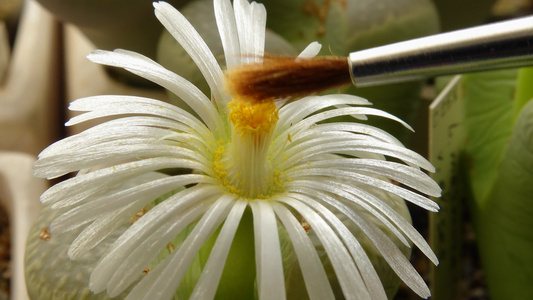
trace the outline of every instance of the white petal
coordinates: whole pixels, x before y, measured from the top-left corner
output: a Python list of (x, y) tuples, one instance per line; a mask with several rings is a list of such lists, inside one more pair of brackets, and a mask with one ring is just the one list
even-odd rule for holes
[(306, 172), (305, 170), (317, 168), (318, 173), (318, 168), (322, 168), (327, 172), (331, 169), (339, 170), (340, 169), (361, 173), (370, 173), (388, 178), (408, 186), (417, 190), (422, 193), (436, 197), (440, 197), (441, 189), (437, 183), (423, 172), (419, 170), (396, 162), (367, 159), (354, 159), (340, 158), (338, 159), (327, 159), (319, 161), (315, 161), (291, 168), (289, 176), (293, 177), (300, 171)]
[(193, 292), (190, 297), (190, 299), (213, 299), (216, 293), (220, 279), (222, 275), (228, 254), (244, 211), (247, 205), (247, 201), (243, 200), (237, 200), (229, 214), (223, 226), (211, 251), (207, 262)]
[(131, 96), (102, 95), (104, 96), (95, 96), (78, 99), (69, 105), (69, 109), (75, 111), (90, 111), (87, 113), (76, 116), (69, 120), (66, 124), (68, 126), (74, 125), (89, 120), (109, 116), (113, 116), (125, 114), (134, 114), (151, 115), (163, 118), (171, 119), (190, 126), (192, 130), (197, 131), (200, 135), (205, 136), (212, 134), (203, 123), (189, 113), (182, 109), (173, 105), (160, 101), (148, 98)]
[(357, 269), (352, 258), (346, 248), (337, 235), (326, 222), (326, 221), (310, 208), (301, 202), (291, 198), (281, 198), (277, 201), (283, 202), (289, 205), (302, 215), (302, 216), (316, 232), (331, 262), (342, 290), (346, 299), (371, 299), (361, 277), (360, 273)]
[[(410, 248), (411, 246), (404, 236), (389, 220), (385, 214), (381, 212), (382, 211), (373, 207), (376, 206), (385, 206), (380, 199), (374, 198), (371, 200), (378, 200), (377, 204), (373, 205), (366, 202), (360, 199), (364, 198), (365, 190), (359, 188), (356, 196), (342, 190), (342, 185), (335, 181), (322, 181), (319, 183), (312, 180), (308, 180), (306, 181), (298, 181), (299, 185), (308, 188), (304, 190), (303, 188), (297, 189), (290, 189), (290, 191), (307, 195), (314, 198), (319, 199), (323, 193), (316, 191), (319, 190), (325, 190), (329, 192), (333, 191), (338, 192), (338, 196), (354, 202), (360, 207), (375, 217), (393, 233), (405, 246)], [(328, 189), (328, 187), (324, 188), (323, 185), (330, 185), (335, 183), (339, 185), (334, 188)]]
[[(300, 101), (293, 101), (282, 107), (279, 111), (279, 120), (275, 130), (282, 132), (306, 117), (326, 108), (341, 104), (352, 105), (367, 105), (371, 104), (368, 100), (354, 95), (336, 94), (338, 95), (322, 96), (311, 96), (300, 99)], [(307, 124), (305, 128), (307, 128), (311, 125)], [(287, 135), (282, 133), (281, 133), (281, 135)]]
[(141, 208), (164, 194), (189, 184), (202, 183), (214, 183), (214, 180), (204, 175), (196, 174), (187, 174), (185, 175), (169, 176), (134, 186), (130, 188), (106, 195), (89, 199), (89, 202), (80, 205), (59, 216), (51, 223), (50, 228), (53, 233), (59, 233), (75, 229), (80, 226), (97, 218), (103, 214), (117, 210), (133, 202), (140, 203)]
[(93, 292), (98, 293), (104, 290), (115, 271), (122, 262), (125, 257), (130, 253), (145, 239), (150, 236), (159, 228), (170, 220), (174, 220), (175, 216), (187, 210), (187, 209), (220, 192), (219, 188), (207, 185), (197, 185), (197, 186), (181, 191), (155, 206), (139, 219), (118, 238), (105, 255), (95, 267), (91, 275), (90, 284), (90, 288)]
[[(335, 122), (333, 123), (328, 123), (318, 124), (306, 130), (295, 133), (289, 128), (285, 131), (285, 135), (279, 134), (273, 143), (272, 152), (272, 157), (276, 158), (283, 156), (285, 151), (302, 143), (315, 140), (331, 134), (340, 134), (353, 133), (357, 135), (347, 136), (345, 139), (349, 140), (355, 137), (361, 138), (364, 135), (372, 138), (368, 140), (376, 140), (403, 147), (403, 144), (393, 136), (386, 132), (380, 129), (370, 125), (352, 122)], [(381, 160), (385, 160), (384, 156), (376, 153), (372, 154), (359, 151), (355, 156)], [(290, 135), (291, 139), (286, 138)]]
[(83, 149), (75, 153), (56, 155), (40, 159), (35, 164), (35, 166), (44, 170), (53, 170), (54, 174), (43, 172), (47, 178), (54, 178), (84, 168), (89, 168), (101, 165), (105, 166), (108, 165), (152, 157), (163, 157), (189, 159), (203, 165), (207, 168), (211, 165), (210, 161), (204, 156), (196, 151), (177, 146), (173, 146), (161, 144), (144, 144), (140, 141), (131, 138), (128, 142), (137, 142), (136, 144), (130, 145), (119, 140)]
[[(391, 225), (388, 221), (383, 222), (383, 215), (388, 218), (436, 265), (438, 264), (438, 259), (425, 240), (415, 228), (386, 203), (380, 199), (365, 190), (352, 188), (345, 185), (333, 184), (334, 181), (324, 182), (318, 182), (310, 180), (308, 181), (299, 181), (295, 182), (294, 187), (287, 187), (288, 191), (304, 194), (329, 204), (335, 207), (345, 207), (343, 211), (352, 210), (346, 207), (338, 199), (342, 199), (350, 201), (359, 205), (371, 213), (385, 224), (389, 230), (399, 238), (406, 246), (410, 247), (405, 241), (403, 235), (398, 232), (396, 228)], [(334, 198), (329, 196), (319, 191), (324, 191), (337, 196)], [(369, 207), (368, 205), (375, 207), (380, 213)]]
[(255, 236), (256, 260), (257, 275), (258, 295), (260, 300), (281, 300), (286, 299), (285, 286), (279, 237), (275, 215), (271, 205), (261, 200), (249, 202), (253, 213), (254, 232)]
[(89, 252), (117, 228), (122, 225), (125, 225), (130, 222), (129, 218), (136, 212), (140, 210), (144, 205), (139, 205), (138, 202), (133, 202), (117, 210), (109, 212), (99, 216), (96, 220), (82, 231), (71, 244), (67, 252), (68, 257), (72, 260), (77, 260)]
[(371, 194), (363, 191), (359, 191), (357, 195), (351, 194), (354, 196), (366, 201), (366, 202), (375, 207), (390, 219), (416, 246), (436, 265), (438, 265), (438, 259), (422, 235), (405, 219), (394, 210), (378, 198)]
[(298, 58), (312, 58), (318, 55), (322, 47), (322, 45), (316, 41), (311, 43), (298, 55)]
[(169, 4), (164, 2), (154, 2), (155, 14), (158, 19), (185, 50), (197, 65), (207, 82), (215, 98), (219, 101), (224, 100), (224, 95), (223, 90), (224, 86), (223, 79), (223, 73), (214, 56), (207, 45), (198, 33), (182, 14)]
[(152, 127), (156, 128), (169, 129), (175, 131), (186, 132), (190, 131), (190, 128), (184, 126), (180, 123), (173, 120), (162, 118), (155, 116), (129, 116), (115, 119), (98, 124), (90, 128), (83, 131), (83, 133), (106, 128), (108, 129), (118, 127)]
[(225, 57), (227, 70), (240, 65), (241, 56), (239, 40), (234, 13), (230, 1), (224, 0), (215, 0), (214, 5), (215, 17), (218, 29), (221, 39)]
[(90, 132), (94, 130), (108, 130), (112, 128), (119, 127), (148, 127), (165, 129), (178, 132), (190, 132), (191, 128), (173, 120), (168, 119), (155, 116), (129, 116), (111, 120), (98, 124), (82, 132), (82, 133), (86, 133)]
[(164, 261), (159, 264), (140, 281), (131, 291), (126, 298), (127, 300), (136, 299), (144, 299), (148, 300), (155, 299), (171, 299), (182, 280), (190, 264), (200, 249), (226, 217), (234, 200), (229, 197), (222, 197), (213, 204), (198, 223), (179, 249), (170, 254)]
[(424, 281), (408, 260), (398, 248), (376, 225), (371, 222), (365, 222), (351, 210), (342, 205), (343, 204), (335, 200), (335, 198), (322, 194), (321, 199), (330, 198), (329, 204), (338, 209), (349, 218), (364, 232), (394, 271), (411, 289), (421, 297), (426, 298), (430, 296), (430, 292)]
[(169, 143), (165, 140), (187, 140), (187, 145), (191, 149), (206, 151), (211, 143), (214, 142), (211, 135), (205, 136), (201, 136), (195, 132), (190, 127), (172, 120), (155, 117), (145, 116), (135, 116), (116, 119), (94, 126), (78, 134), (68, 137), (53, 144), (43, 151), (39, 157), (44, 157), (64, 153), (72, 152), (95, 145), (119, 139), (124, 141), (132, 139), (143, 139), (147, 142), (152, 142)]
[(287, 231), (295, 251), (304, 280), (310, 300), (320, 300), (335, 299), (332, 289), (321, 261), (312, 242), (307, 234), (298, 221), (287, 208), (277, 203), (273, 203), (273, 207), (280, 220)]
[(40, 153), (39, 158), (43, 158), (57, 155), (61, 155), (74, 152), (97, 144), (118, 140), (128, 141), (132, 139), (143, 140), (147, 142), (157, 142), (173, 131), (171, 131), (166, 129), (141, 126), (129, 126), (124, 126), (102, 127), (96, 126), (91, 128), (82, 133), (70, 136), (55, 143), (48, 147)]
[(41, 202), (44, 204), (53, 204), (53, 208), (63, 207), (75, 204), (98, 192), (105, 191), (110, 187), (131, 177), (150, 172), (170, 168), (188, 168), (209, 171), (211, 169), (206, 169), (199, 164), (193, 161), (182, 159), (176, 159), (159, 157), (113, 166), (71, 178), (55, 185), (50, 188), (41, 195)]
[(245, 0), (235, 0), (233, 4), (234, 6), (236, 25), (240, 43), (241, 62), (244, 63), (261, 62), (264, 52), (266, 18), (266, 11), (263, 5), (255, 2), (250, 3)]
[(382, 141), (385, 142), (400, 146), (404, 146), (401, 142), (393, 136), (385, 131), (371, 125), (353, 122), (335, 122), (333, 123), (328, 123), (318, 124), (311, 129), (313, 130), (300, 131), (299, 133), (291, 134), (293, 142), (297, 142), (299, 138), (304, 138), (307, 136), (318, 133), (322, 133), (327, 134), (330, 132), (346, 132), (357, 133), (367, 135)]
[(233, 3), (235, 14), (236, 25), (238, 33), (240, 46), (241, 60), (242, 63), (251, 63), (253, 60), (253, 49), (252, 45), (253, 33), (251, 32), (250, 19), (249, 21), (250, 11), (250, 5), (248, 1), (244, 0), (235, 0)]
[(250, 3), (250, 14), (249, 18), (252, 32), (252, 52), (255, 57), (255, 62), (261, 62), (264, 54), (265, 40), (265, 32), (267, 15), (266, 10), (263, 4), (258, 3), (254, 1)]
[(320, 213), (324, 218), (337, 232), (339, 237), (343, 240), (359, 270), (368, 291), (372, 299), (387, 299), (387, 296), (378, 275), (367, 254), (358, 241), (344, 224), (330, 211), (315, 200), (298, 194), (291, 193), (290, 196), (306, 204)]
[(280, 168), (288, 168), (296, 164), (308, 161), (310, 157), (328, 153), (335, 154), (341, 154), (354, 155), (353, 152), (366, 152), (385, 155), (396, 158), (403, 161), (412, 166), (421, 167), (429, 171), (434, 171), (433, 165), (420, 155), (415, 152), (403, 147), (383, 142), (361, 135), (348, 136), (344, 134), (335, 134), (331, 133), (327, 135), (316, 135), (313, 139), (311, 135), (306, 142), (300, 143), (283, 151), (287, 158), (281, 163)]
[[(147, 130), (153, 128), (168, 132), (191, 132), (192, 128), (174, 120), (152, 116), (130, 116), (111, 120), (96, 125), (82, 132), (72, 136), (67, 137), (51, 145), (41, 152), (40, 157), (60, 153), (64, 147), (72, 147), (72, 149), (78, 149), (75, 147), (86, 147), (91, 145), (86, 141), (89, 138), (96, 143), (109, 141), (115, 139), (115, 135), (107, 136), (107, 132), (114, 133), (112, 132), (123, 131), (127, 136), (127, 132), (138, 130), (141, 132), (140, 136), (142, 137), (143, 128), (148, 128)], [(195, 135), (197, 140), (202, 140), (205, 144), (210, 142), (210, 136), (203, 136)], [(153, 137), (158, 138), (162, 137), (154, 132)]]
[(180, 76), (166, 69), (155, 62), (134, 52), (122, 50), (116, 50), (113, 52), (97, 50), (88, 55), (88, 59), (96, 63), (123, 68), (135, 74), (152, 81), (172, 92), (180, 98), (196, 112), (211, 130), (221, 126), (222, 122), (212, 102), (194, 85)]
[(123, 260), (108, 283), (108, 292), (111, 297), (119, 294), (143, 275), (143, 272), (147, 267), (178, 234), (189, 225), (196, 221), (206, 211), (208, 206), (202, 203), (194, 206), (180, 213), (176, 214), (174, 217), (158, 228), (149, 236), (140, 242)]
[[(383, 111), (377, 109), (365, 107), (343, 107), (329, 110), (322, 112), (316, 114), (308, 117), (293, 125), (291, 129), (294, 133), (305, 130), (318, 123), (332, 118), (341, 116), (360, 115), (371, 115), (383, 117), (397, 122), (401, 124), (408, 129), (414, 131), (408, 124), (396, 117)], [(345, 104), (344, 102), (339, 104)], [(315, 109), (313, 112), (317, 112)]]
[[(312, 169), (302, 170), (297, 176), (304, 178), (308, 176), (316, 176), (325, 180), (328, 180), (325, 178), (333, 178), (332, 182), (337, 182), (346, 184), (350, 188), (354, 190), (354, 194), (357, 194), (357, 190), (361, 189), (358, 184), (368, 185), (394, 194), (425, 209), (432, 211), (438, 211), (439, 207), (437, 203), (419, 194), (394, 184), (389, 181), (379, 179), (371, 176), (340, 170), (322, 168), (320, 169)], [(297, 186), (297, 184), (291, 182), (287, 185), (293, 186)], [(320, 182), (320, 179), (315, 180)], [(313, 182), (314, 180), (309, 181)]]

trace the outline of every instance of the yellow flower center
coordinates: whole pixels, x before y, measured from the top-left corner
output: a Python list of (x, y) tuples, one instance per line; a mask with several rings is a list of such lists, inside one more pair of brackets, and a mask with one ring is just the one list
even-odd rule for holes
[(230, 110), (229, 119), (234, 126), (234, 129), (238, 131), (241, 135), (252, 134), (257, 134), (268, 133), (276, 124), (279, 118), (277, 108), (273, 100), (254, 103), (246, 101), (234, 100), (228, 104)]
[(280, 177), (280, 172), (275, 170), (268, 155), (274, 129), (278, 120), (278, 110), (273, 100), (253, 103), (236, 100), (232, 100), (229, 105), (229, 119), (232, 125), (232, 141), (225, 145), (219, 145), (215, 159), (215, 171), (223, 184), (230, 192), (238, 194), (242, 197), (256, 199), (266, 199), (273, 194), (280, 192), (282, 188)]

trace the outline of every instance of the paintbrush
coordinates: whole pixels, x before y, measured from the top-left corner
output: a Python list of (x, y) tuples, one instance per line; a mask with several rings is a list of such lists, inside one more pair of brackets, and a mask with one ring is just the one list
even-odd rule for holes
[(248, 64), (226, 72), (228, 89), (236, 97), (253, 101), (259, 101), (272, 98), (283, 99), (299, 97), (320, 92), (352, 83), (357, 87), (361, 87), (425, 79), (437, 76), (533, 65), (533, 16), (444, 33), (350, 53), (348, 57), (326, 56), (305, 59), (299, 58), (266, 56), (261, 63)]

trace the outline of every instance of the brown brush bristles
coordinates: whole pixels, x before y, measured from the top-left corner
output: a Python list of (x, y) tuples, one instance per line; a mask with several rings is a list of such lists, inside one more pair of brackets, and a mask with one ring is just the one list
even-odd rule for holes
[(306, 59), (298, 59), (287, 57), (276, 57), (268, 56), (263, 59), (263, 63), (257, 63), (249, 64), (239, 68), (234, 69), (226, 73), (227, 79), (227, 87), (232, 95), (241, 99), (249, 101), (260, 101), (273, 98), (278, 99), (282, 99), (300, 97), (318, 93), (333, 88), (351, 83), (351, 80), (348, 61), (346, 57), (318, 57)]

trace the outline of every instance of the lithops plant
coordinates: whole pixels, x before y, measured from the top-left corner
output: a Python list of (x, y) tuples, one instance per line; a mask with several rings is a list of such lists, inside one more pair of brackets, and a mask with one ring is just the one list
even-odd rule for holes
[[(113, 50), (117, 48), (128, 49), (155, 59), (157, 43), (163, 28), (153, 14), (152, 1), (140, 0), (37, 0), (41, 4), (61, 21), (75, 25), (98, 49)], [(130, 84), (137, 85), (148, 85), (147, 81), (141, 80), (137, 78), (119, 70), (112, 70), (112, 75)], [(178, 8), (191, 0), (167, 0), (173, 5)]]

